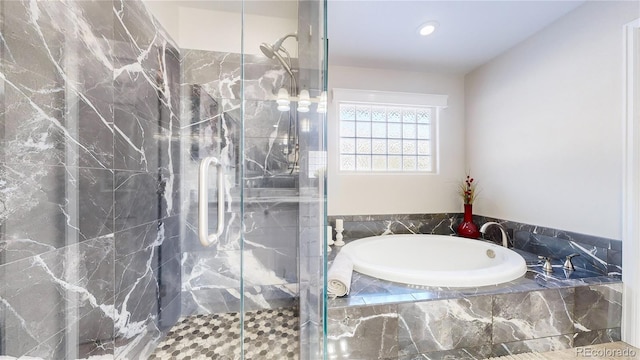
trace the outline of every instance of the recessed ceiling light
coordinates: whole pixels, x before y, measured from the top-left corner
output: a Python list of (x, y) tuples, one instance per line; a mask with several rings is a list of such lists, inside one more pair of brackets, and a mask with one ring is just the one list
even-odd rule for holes
[(438, 25), (436, 22), (430, 21), (432, 22), (429, 22), (425, 23), (418, 28), (418, 33), (422, 36), (427, 36), (432, 34), (436, 29)]

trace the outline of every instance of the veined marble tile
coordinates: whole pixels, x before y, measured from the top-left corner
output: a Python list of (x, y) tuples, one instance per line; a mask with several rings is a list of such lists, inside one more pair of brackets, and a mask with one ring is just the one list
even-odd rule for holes
[(575, 288), (575, 328), (577, 332), (607, 329), (620, 327), (622, 312), (622, 283), (617, 284), (589, 286)]
[(573, 347), (586, 346), (614, 342), (621, 340), (621, 330), (618, 326), (618, 328), (605, 329), (586, 332), (579, 332), (574, 335), (573, 343)]
[(498, 344), (493, 344), (493, 352), (492, 356), (496, 357), (530, 352), (537, 353), (567, 349), (572, 348), (573, 340), (571, 335), (562, 335), (558, 336), (554, 336), (521, 341)]
[(329, 309), (328, 314), (327, 335), (327, 353), (329, 357), (353, 359), (384, 359), (398, 357), (398, 314), (396, 305), (380, 305), (378, 306), (371, 306), (335, 309)]
[(525, 232), (520, 231), (516, 231), (515, 239), (516, 243), (516, 247), (538, 255), (547, 256), (563, 261), (565, 256), (572, 254), (578, 254), (580, 255), (571, 260), (576, 268), (581, 269), (598, 272), (604, 275), (608, 273), (607, 260), (607, 248), (600, 247), (563, 239)]
[(491, 345), (483, 345), (483, 346), (472, 348), (466, 348), (432, 352), (422, 354), (402, 355), (398, 357), (398, 360), (481, 360), (490, 357), (492, 350)]
[(556, 289), (509, 294), (495, 295), (493, 305), (493, 343), (496, 344), (568, 334), (573, 332), (574, 288)]
[[(0, 301), (4, 322), (4, 352), (16, 356), (28, 355), (49, 358), (62, 356), (59, 344), (65, 333), (64, 328), (69, 325), (78, 327), (76, 343), (80, 344), (90, 342), (108, 341), (112, 336), (113, 322), (117, 315), (113, 305), (113, 235), (103, 237), (68, 246), (45, 254), (23, 259), (0, 267), (4, 285), (0, 290)], [(33, 299), (38, 299), (38, 306), (33, 306)]]
[(0, 217), (0, 223), (4, 230), (0, 240), (0, 254), (4, 255), (3, 263), (5, 263), (40, 254), (68, 245), (112, 233), (113, 211), (112, 207), (113, 175), (110, 170), (54, 166), (42, 166), (26, 164), (0, 164), (0, 170), (4, 183), (0, 185), (4, 207)]
[(400, 354), (404, 355), (425, 353), (462, 348), (476, 347), (491, 343), (492, 305), (491, 296), (481, 296), (470, 298), (398, 304), (399, 326), (398, 340)]
[(3, 159), (19, 164), (61, 165), (91, 167), (110, 169), (113, 159), (113, 130), (108, 98), (114, 96), (111, 85), (112, 69), (109, 45), (103, 38), (109, 39), (110, 2), (53, 2), (33, 3), (26, 1), (12, 1), (3, 8), (5, 13), (4, 28), (13, 30), (3, 33), (3, 60), (0, 70), (4, 85), (4, 102), (7, 106), (2, 109), (4, 134), (1, 147)]

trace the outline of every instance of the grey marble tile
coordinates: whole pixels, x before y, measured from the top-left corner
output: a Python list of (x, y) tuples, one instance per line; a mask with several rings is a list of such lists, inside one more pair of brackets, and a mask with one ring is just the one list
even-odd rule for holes
[(425, 353), (463, 348), (477, 347), (483, 345), (491, 344), (492, 304), (491, 296), (480, 296), (464, 299), (459, 299), (419, 302), (398, 305), (399, 324), (398, 341), (400, 354), (404, 355)]
[(493, 343), (495, 344), (567, 334), (573, 332), (574, 289), (557, 289), (510, 294), (495, 295), (493, 306)]
[(515, 235), (516, 247), (538, 255), (553, 257), (560, 265), (564, 260), (565, 256), (576, 253), (578, 256), (573, 258), (573, 263), (576, 268), (599, 272), (601, 274), (606, 275), (608, 270), (607, 267), (607, 252), (608, 242), (605, 247), (601, 247), (559, 238), (546, 236), (522, 231), (516, 231)]
[(154, 173), (121, 171), (115, 171), (114, 178), (114, 197), (115, 231), (121, 231), (157, 220), (160, 214), (166, 213), (166, 201), (164, 197), (164, 192), (163, 179), (159, 179), (159, 175)]
[(496, 357), (501, 356), (512, 355), (531, 352), (536, 353), (568, 349), (573, 347), (573, 339), (571, 335), (561, 335), (559, 336), (554, 336), (521, 341), (511, 342), (493, 345), (492, 356)]
[(589, 331), (620, 327), (622, 312), (622, 284), (613, 284), (609, 285), (600, 285), (579, 287), (575, 288), (575, 327), (576, 331)]
[(3, 191), (1, 198), (5, 209), (0, 216), (0, 223), (3, 228), (3, 233), (0, 237), (0, 254), (4, 255), (2, 261), (5, 263), (40, 254), (68, 245), (74, 242), (79, 242), (105, 235), (113, 231), (112, 172), (108, 170), (55, 166), (43, 166), (24, 164), (16, 165), (0, 164), (0, 173), (5, 181), (0, 187)]
[(573, 347), (586, 346), (599, 344), (620, 341), (621, 339), (621, 328), (616, 328), (597, 330), (586, 332), (581, 332), (574, 334)]
[(483, 346), (471, 348), (465, 348), (442, 351), (438, 351), (420, 354), (402, 355), (398, 356), (398, 360), (478, 360), (485, 359), (491, 356), (492, 350), (491, 345), (483, 345)]
[(328, 357), (355, 359), (384, 359), (397, 357), (398, 353), (398, 320), (397, 307), (393, 305), (373, 306), (336, 309), (329, 309), (328, 314), (327, 335), (327, 353)]
[[(14, 356), (30, 355), (48, 358), (63, 356), (64, 349), (57, 347), (66, 326), (78, 326), (77, 344), (100, 341), (112, 338), (112, 325), (117, 314), (110, 310), (113, 306), (113, 236), (105, 236), (96, 239), (58, 249), (48, 253), (24, 259), (2, 266), (3, 282), (4, 286), (0, 290), (5, 333), (3, 351)], [(33, 307), (33, 299), (38, 299), (38, 306)]]
[[(24, 1), (14, 1), (7, 4), (4, 10), (7, 15), (4, 27), (13, 31), (3, 33), (3, 63), (0, 70), (5, 75), (4, 102), (11, 105), (4, 108), (2, 117), (7, 123), (3, 124), (5, 135), (1, 141), (3, 158), (18, 164), (22, 163), (92, 167), (108, 169), (112, 162), (112, 135), (110, 110), (103, 96), (112, 94), (109, 81), (112, 77), (109, 68), (110, 54), (108, 41), (83, 41), (94, 35), (97, 39), (109, 38), (108, 16), (84, 16), (93, 8), (93, 15), (99, 12), (109, 14), (110, 4), (105, 2), (74, 3), (48, 2), (33, 5)], [(86, 38), (64, 36), (73, 33), (80, 27), (93, 30)], [(39, 14), (37, 21), (30, 21), (32, 11)], [(79, 54), (92, 54), (87, 57)]]

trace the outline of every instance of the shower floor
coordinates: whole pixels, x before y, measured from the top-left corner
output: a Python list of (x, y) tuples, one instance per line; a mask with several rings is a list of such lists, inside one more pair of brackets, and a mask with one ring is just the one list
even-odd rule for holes
[[(240, 313), (227, 313), (225, 314), (199, 315), (185, 318), (173, 327), (149, 359), (174, 360), (214, 359), (227, 360), (240, 359)], [(254, 311), (245, 313), (244, 352), (244, 358), (256, 360), (278, 359), (298, 359), (298, 346), (299, 330), (297, 310), (290, 308), (279, 308)]]

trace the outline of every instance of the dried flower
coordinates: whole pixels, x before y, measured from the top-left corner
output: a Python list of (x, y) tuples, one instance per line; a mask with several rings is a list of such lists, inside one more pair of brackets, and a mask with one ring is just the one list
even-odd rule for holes
[(470, 175), (467, 171), (466, 179), (459, 185), (459, 194), (462, 198), (464, 204), (472, 204), (475, 200), (477, 194), (476, 190), (477, 182), (474, 183), (474, 178), (470, 177)]

